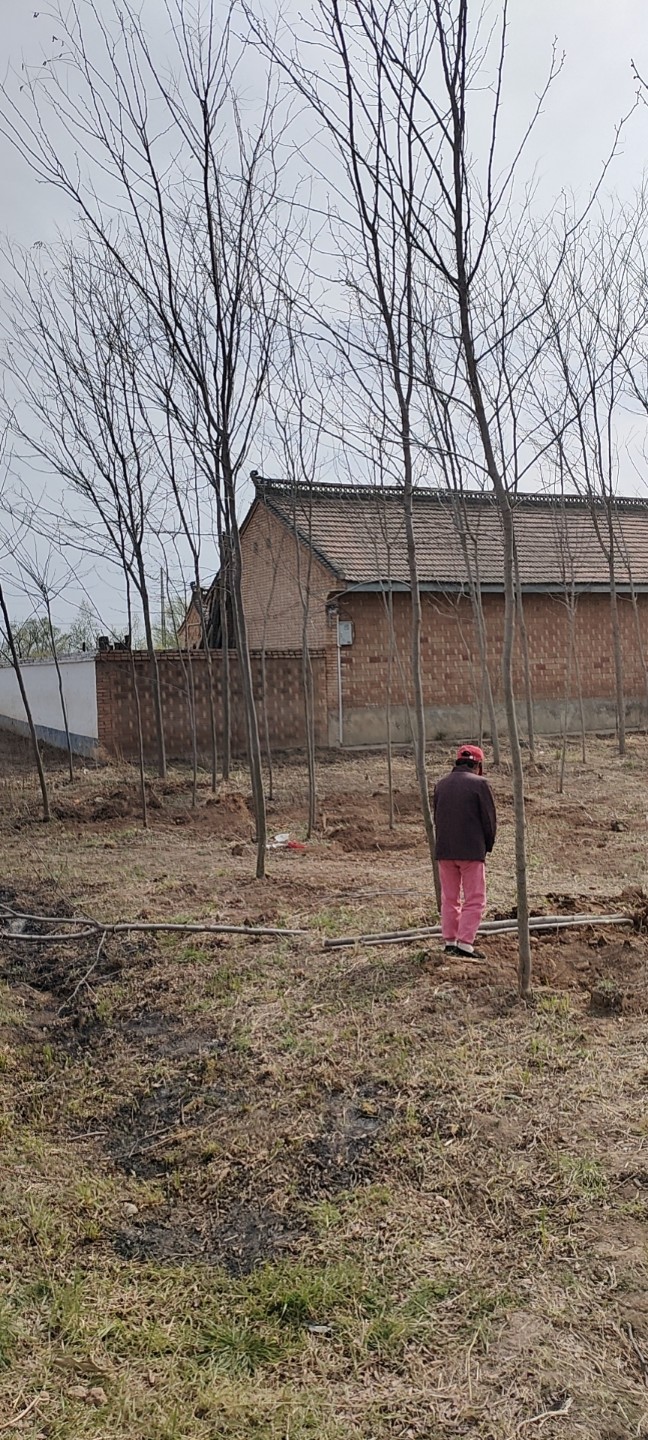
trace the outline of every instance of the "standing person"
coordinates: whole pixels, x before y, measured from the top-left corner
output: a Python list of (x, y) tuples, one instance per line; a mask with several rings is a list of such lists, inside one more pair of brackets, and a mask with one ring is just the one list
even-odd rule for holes
[(474, 942), (486, 908), (485, 856), (492, 851), (496, 836), (496, 810), (491, 788), (483, 776), (484, 753), (479, 746), (461, 745), (458, 750), (452, 771), (436, 784), (433, 798), (437, 853), (442, 894), (441, 923), (445, 951), (452, 954), (485, 958), (483, 952), (476, 950)]

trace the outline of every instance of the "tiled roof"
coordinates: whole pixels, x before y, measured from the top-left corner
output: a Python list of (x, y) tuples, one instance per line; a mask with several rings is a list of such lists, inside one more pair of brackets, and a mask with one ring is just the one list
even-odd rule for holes
[[(387, 580), (409, 583), (401, 491), (322, 485), (298, 494), (287, 484), (255, 478), (258, 498), (300, 531), (341, 582), (364, 585)], [(596, 529), (605, 540), (606, 511), (581, 499), (523, 495), (515, 500), (515, 532), (521, 580), (525, 587), (564, 589), (565, 580), (580, 587), (609, 586), (608, 567)], [(500, 516), (492, 497), (476, 493), (466, 494), (460, 502), (450, 491), (419, 489), (414, 494), (414, 522), (420, 583), (432, 588), (457, 587), (466, 583), (466, 565), (459, 530), (463, 527), (472, 564), (476, 553), (482, 587), (501, 588), (503, 583), (503, 548)], [(635, 586), (648, 588), (648, 503), (632, 499), (615, 501), (615, 550), (618, 585), (628, 586), (630, 575)]]

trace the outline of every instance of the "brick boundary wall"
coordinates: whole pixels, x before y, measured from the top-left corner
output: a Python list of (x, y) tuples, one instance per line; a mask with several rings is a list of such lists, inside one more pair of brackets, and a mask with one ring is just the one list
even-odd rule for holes
[[(133, 660), (135, 665), (141, 708), (146, 759), (156, 760), (156, 734), (151, 661), (144, 652), (99, 652), (96, 658), (96, 674), (99, 744), (115, 756), (133, 760), (139, 754), (133, 679)], [(302, 750), (305, 744), (301, 651), (275, 651), (266, 655), (265, 666), (268, 723), (271, 747), (277, 751)], [(171, 650), (159, 654), (166, 745), (169, 759), (189, 760), (192, 746), (187, 677), (188, 657)], [(195, 650), (191, 655), (199, 753), (203, 758), (211, 752), (211, 739), (208, 691), (209, 672), (204, 654)], [(245, 719), (236, 652), (230, 652), (232, 737), (233, 754), (242, 755), (246, 752)], [(326, 658), (323, 650), (312, 652), (315, 698), (315, 733), (318, 746), (327, 745), (326, 694)], [(222, 742), (222, 661), (220, 652), (211, 653), (219, 746)], [(261, 654), (254, 652), (251, 657), (257, 710), (263, 743), (263, 695)]]
[[(523, 596), (537, 733), (557, 733), (562, 728), (566, 694), (568, 729), (578, 730), (578, 675), (588, 730), (614, 730), (615, 683), (609, 594), (584, 592), (578, 598), (571, 660), (568, 610), (561, 596), (544, 593), (528, 593)], [(480, 701), (481, 671), (471, 604), (469, 598), (422, 592), (421, 657), (428, 737), (460, 735), (476, 726)], [(341, 648), (344, 744), (382, 744), (385, 740), (389, 625), (381, 594), (345, 592), (339, 600), (340, 617), (353, 623), (353, 644)], [(619, 617), (623, 657), (627, 722), (633, 728), (648, 720), (646, 678), (640, 650), (648, 660), (648, 595), (640, 594), (635, 609), (628, 595), (619, 596)], [(400, 592), (394, 596), (394, 629), (397, 658), (394, 662), (392, 684), (392, 738), (407, 744), (412, 736), (408, 708), (413, 706), (410, 652), (410, 596)], [(504, 730), (501, 666), (504, 608), (501, 594), (483, 595), (491, 680), (503, 734)], [(327, 635), (329, 744), (338, 744), (337, 650), (335, 629)], [(514, 686), (524, 733), (524, 675), (518, 635), (514, 658)]]
[[(559, 596), (527, 593), (524, 602), (537, 733), (558, 733), (563, 725), (567, 689), (567, 724), (571, 731), (579, 729), (576, 672), (580, 674), (586, 729), (614, 730), (614, 678), (609, 595), (587, 593), (579, 596), (575, 630), (575, 654), (569, 662), (568, 610)], [(428, 737), (463, 735), (476, 729), (479, 704), (479, 662), (471, 607), (468, 599), (423, 593), (422, 658)], [(340, 599), (340, 616), (354, 623), (354, 644), (341, 650), (345, 745), (382, 744), (386, 739), (387, 621), (382, 595), (345, 593)], [(133, 759), (138, 752), (130, 654), (111, 651), (97, 656), (96, 679), (100, 743), (111, 753)], [(270, 743), (274, 751), (304, 750), (304, 724), (300, 650), (268, 651), (265, 664)], [(648, 658), (648, 595), (639, 595), (636, 614), (629, 597), (619, 596), (627, 722), (631, 728), (647, 722), (646, 682), (639, 641)], [(189, 760), (191, 745), (186, 678), (178, 651), (159, 655), (168, 757)], [(319, 746), (338, 745), (338, 697), (336, 631), (331, 625), (326, 632), (326, 649), (313, 650), (316, 742)], [(394, 619), (398, 659), (393, 666), (392, 735), (397, 742), (410, 743), (411, 733), (408, 706), (412, 705), (408, 595), (394, 596)], [(501, 595), (484, 595), (491, 677), (503, 733), (501, 678), (503, 603)], [(206, 660), (201, 651), (192, 652), (198, 727), (198, 747), (202, 758), (209, 754), (210, 739)], [(150, 662), (144, 654), (134, 655), (140, 687), (146, 757), (155, 760), (156, 746)], [(246, 751), (244, 717), (236, 654), (231, 652), (233, 752), (242, 756)], [(518, 644), (514, 678), (523, 734), (525, 730), (523, 672)], [(252, 663), (260, 727), (263, 735), (261, 655), (255, 650)], [(221, 717), (221, 656), (212, 652), (217, 718)]]

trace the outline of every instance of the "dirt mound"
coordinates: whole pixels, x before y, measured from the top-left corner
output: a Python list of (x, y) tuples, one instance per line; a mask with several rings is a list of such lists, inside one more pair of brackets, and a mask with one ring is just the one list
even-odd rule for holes
[(557, 914), (585, 914), (592, 913), (593, 905), (590, 897), (582, 897), (554, 892), (549, 892), (546, 897), (550, 913)]
[[(393, 794), (394, 812), (396, 816), (402, 819), (407, 818), (415, 819), (421, 817), (421, 804), (419, 792), (415, 787), (406, 791), (395, 788)], [(389, 814), (389, 797), (387, 792), (375, 792), (374, 798), (378, 798), (381, 811), (385, 814)]]
[(210, 796), (203, 808), (199, 813), (201, 821), (207, 825), (212, 833), (230, 839), (251, 838), (254, 827), (252, 799), (236, 791), (224, 791), (214, 796)]
[[(547, 903), (530, 907), (531, 918), (540, 918), (544, 916), (597, 915), (611, 914), (626, 909), (630, 912), (631, 906), (623, 903), (624, 898), (599, 900), (589, 895), (582, 896), (548, 891), (545, 899)], [(517, 919), (517, 904), (505, 909), (495, 909), (490, 916), (494, 920)]]
[[(591, 997), (591, 1012), (601, 1014), (648, 1014), (648, 981), (646, 969), (646, 944), (644, 939), (632, 934), (600, 929), (536, 933), (532, 938), (534, 988), (585, 993)], [(487, 959), (470, 967), (452, 964), (452, 980), (472, 992), (486, 986), (515, 988), (518, 960), (516, 935), (483, 936), (483, 946)]]
[(408, 834), (390, 833), (385, 824), (376, 825), (371, 819), (360, 818), (353, 821), (345, 821), (330, 827), (328, 831), (328, 837), (334, 840), (347, 853), (374, 851), (379, 852), (401, 851), (414, 848), (417, 842), (417, 837)]
[[(128, 819), (141, 816), (141, 792), (138, 784), (123, 782), (100, 794), (76, 797), (70, 794), (55, 799), (52, 804), (52, 813), (56, 819), (89, 823), (120, 819)], [(146, 788), (146, 798), (149, 809), (159, 811), (162, 807), (162, 801), (153, 786), (147, 781)]]

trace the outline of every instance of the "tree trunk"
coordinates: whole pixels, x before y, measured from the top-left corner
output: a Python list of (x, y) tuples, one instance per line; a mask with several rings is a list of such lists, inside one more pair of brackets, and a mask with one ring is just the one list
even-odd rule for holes
[[(512, 663), (516, 605), (515, 566), (515, 541), (513, 515), (509, 496), (497, 465), (482, 394), (479, 373), (471, 331), (469, 301), (464, 259), (461, 215), (456, 215), (457, 237), (458, 296), (461, 322), (461, 340), (468, 382), (488, 473), (501, 515), (504, 538), (504, 574), (505, 596), (504, 637), (502, 657), (503, 691), (511, 756), (514, 817), (519, 965), (519, 986), (521, 997), (528, 998), (531, 987), (531, 957), (527, 877), (524, 777), (514, 692)], [(461, 193), (461, 176), (456, 174), (457, 195)], [(460, 162), (455, 155), (456, 168)]]
[(488, 714), (493, 754), (493, 765), (499, 769), (501, 759), (498, 727), (488, 660), (487, 639), (480, 587), (474, 586), (473, 606), (477, 624), (477, 635), (483, 686)]
[[(308, 817), (306, 838), (310, 839), (315, 831), (317, 822), (317, 798), (314, 718), (314, 691), (313, 672), (308, 633), (310, 606), (310, 596), (312, 561), (312, 547), (309, 551), (306, 581), (305, 586), (302, 581), (301, 566), (301, 557), (296, 529), (296, 515), (295, 518), (295, 541), (296, 545), (298, 582), (302, 607), (301, 661), (308, 781)], [(309, 545), (311, 540), (311, 519), (309, 513)]]
[(74, 783), (74, 762), (67, 710), (64, 693), (62, 674), (57, 650), (49, 600), (45, 599), (50, 640), (57, 678), (60, 701), (65, 733), (68, 758), (68, 768), (70, 783)]
[(414, 695), (414, 746), (416, 770), (425, 830), (432, 865), (436, 901), (439, 912), (441, 905), (441, 892), (438, 865), (436, 857), (436, 839), (429, 793), (426, 758), (426, 734), (421, 659), (421, 640), (422, 618), (413, 518), (413, 498), (411, 462), (407, 440), (404, 447), (405, 453), (404, 512), (411, 601), (411, 660)]
[(517, 908), (519, 953), (519, 986), (521, 995), (525, 998), (529, 996), (531, 987), (531, 960), (527, 880), (524, 781), (523, 767), (517, 720), (512, 671), (516, 604), (514, 574), (514, 536), (512, 512), (506, 496), (503, 512), (505, 542), (504, 553), (505, 602), (504, 637), (502, 662), (503, 686), (512, 763), (512, 782), (514, 806)]
[(314, 720), (314, 702), (312, 662), (308, 644), (307, 623), (307, 614), (306, 612), (302, 636), (302, 671), (308, 779), (308, 821), (306, 838), (310, 839), (315, 831), (317, 818), (317, 805)]
[(256, 830), (257, 855), (256, 874), (257, 879), (264, 878), (267, 841), (267, 828), (260, 741), (252, 672), (241, 586), (242, 562), (239, 531), (235, 510), (235, 493), (232, 475), (225, 472), (225, 480), (228, 509), (229, 535), (231, 542), (231, 590), (237, 646), (239, 671), (242, 690), (248, 742), (248, 754)]
[(198, 600), (201, 634), (207, 672), (208, 694), (208, 702), (210, 722), (211, 756), (211, 783), (212, 793), (216, 794), (218, 786), (218, 752), (216, 711), (214, 697), (214, 677), (208, 624), (203, 603), (198, 559), (194, 555), (194, 568), (195, 590)]
[[(136, 716), (138, 744), (140, 795), (143, 828), (148, 830), (148, 808), (146, 790), (145, 757), (142, 720), (141, 701), (134, 653), (131, 645), (130, 653), (131, 669)], [(132, 609), (129, 576), (125, 571), (127, 609), (129, 632), (131, 636), (133, 632), (132, 619)]]
[(228, 782), (231, 775), (231, 678), (229, 617), (227, 611), (227, 602), (224, 603), (221, 622), (222, 644), (221, 670), (222, 682), (223, 732), (223, 739), (221, 757), (221, 773), (223, 781)]
[(533, 702), (527, 629), (525, 620), (524, 607), (517, 552), (517, 545), (515, 551), (515, 580), (517, 603), (517, 616), (523, 664), (528, 749), (531, 762), (535, 763), (535, 744)]
[(139, 591), (142, 604), (145, 634), (148, 657), (152, 667), (153, 675), (154, 707), (155, 711), (158, 753), (158, 776), (165, 780), (167, 773), (163, 709), (159, 666), (153, 638), (148, 591), (141, 557), (138, 556)]
[(41, 792), (43, 805), (43, 819), (48, 822), (51, 820), (51, 814), (47, 784), (37, 736), (31, 709), (27, 695), (11, 624), (6, 604), (3, 587), (0, 582), (0, 604), (7, 638), (12, 658), (12, 662), (24, 707), (31, 739)]
[(185, 683), (190, 731), (192, 755), (192, 808), (196, 808), (197, 800), (198, 760), (197, 727), (194, 675), (188, 633), (187, 642), (186, 662), (184, 657), (173, 606), (170, 590), (168, 570), (162, 573), (166, 580), (166, 594), (168, 606), (174, 629), (174, 636)]
[(268, 775), (268, 800), (274, 801), (274, 777), (269, 725), (267, 703), (266, 649), (265, 634), (261, 650), (262, 703), (263, 709), (264, 737)]
[(223, 519), (221, 497), (217, 496), (217, 528), (221, 561), (218, 602), (219, 600), (222, 653), (222, 708), (223, 716), (222, 777), (227, 783), (231, 772), (231, 675), (229, 651), (230, 645), (228, 603), (230, 588), (231, 558), (229, 551), (229, 536), (225, 534)]
[(390, 580), (389, 587), (387, 608), (388, 628), (389, 632), (387, 678), (387, 702), (386, 709), (387, 731), (387, 758), (389, 831), (393, 832), (395, 827), (394, 820), (393, 756), (392, 751), (392, 702), (393, 668), (394, 631), (393, 618), (393, 592)]
[(562, 733), (562, 743), (559, 770), (559, 778), (558, 793), (562, 795), (564, 791), (564, 786), (568, 731), (567, 720), (571, 686), (572, 670), (572, 661), (575, 649), (574, 642), (574, 621), (573, 608), (568, 606), (569, 624), (568, 656), (565, 682), (564, 705)]
[(189, 647), (187, 653), (188, 699), (191, 729), (192, 749), (192, 808), (196, 808), (197, 802), (198, 762), (197, 727), (195, 689), (195, 677), (193, 667), (193, 662)]
[(611, 622), (615, 677), (615, 685), (617, 720), (617, 734), (619, 755), (624, 758), (626, 751), (625, 707), (623, 666), (618, 608), (618, 600), (613, 566), (611, 566), (610, 577), (610, 592)]
[(583, 765), (587, 763), (586, 742), (586, 733), (581, 674), (576, 641), (576, 626), (577, 598), (573, 590), (572, 599), (573, 637), (573, 654), (579, 709), (581, 740), (581, 752)]
[[(314, 719), (314, 692), (313, 673), (309, 642), (309, 625), (312, 567), (312, 482), (309, 481), (308, 489), (309, 499), (308, 524), (308, 560), (305, 581), (302, 572), (301, 540), (298, 532), (296, 503), (297, 497), (297, 484), (293, 493), (293, 527), (297, 580), (302, 611), (301, 648), (301, 670), (305, 728), (305, 737), (308, 783), (308, 814), (306, 838), (311, 839), (317, 825), (317, 799)], [(338, 658), (340, 653), (338, 627)]]
[(623, 662), (616, 582), (616, 573), (614, 523), (611, 498), (607, 497), (606, 509), (608, 533), (608, 561), (610, 584), (611, 623), (615, 677), (615, 689), (617, 720), (617, 734), (619, 755), (624, 758), (626, 751), (625, 703)]

